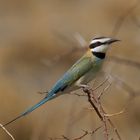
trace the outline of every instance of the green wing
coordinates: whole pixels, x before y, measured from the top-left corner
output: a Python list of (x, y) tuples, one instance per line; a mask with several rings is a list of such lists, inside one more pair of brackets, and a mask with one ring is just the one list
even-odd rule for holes
[(52, 94), (55, 94), (59, 92), (59, 91), (63, 91), (68, 87), (74, 83), (81, 77), (85, 74), (90, 70), (91, 70), (91, 69), (93, 65), (92, 63), (93, 63), (90, 57), (83, 56), (79, 61), (78, 61), (65, 73), (60, 80), (58, 80), (56, 84), (53, 87), (49, 95), (47, 96), (52, 96)]
[[(84, 75), (91, 69), (93, 65), (90, 57), (84, 57), (86, 56), (83, 57), (72, 66), (68, 72), (64, 75), (64, 79), (67, 81), (65, 82), (68, 83), (70, 85), (74, 83), (76, 81), (81, 77)], [(65, 78), (65, 77), (66, 75), (66, 79)]]

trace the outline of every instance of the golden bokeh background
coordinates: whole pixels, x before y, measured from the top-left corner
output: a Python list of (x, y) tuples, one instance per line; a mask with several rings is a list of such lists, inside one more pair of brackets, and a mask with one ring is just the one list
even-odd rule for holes
[[(78, 50), (66, 55), (71, 49), (75, 48), (79, 45), (75, 38), (75, 34), (79, 33), (82, 36), (89, 42), (94, 36), (110, 36), (119, 18), (132, 6), (137, 2), (134, 0), (127, 1), (127, 0), (46, 0), (23, 0), (0, 0), (0, 104), (0, 123), (5, 123), (23, 111), (37, 102), (45, 96), (37, 93), (39, 91), (49, 90), (52, 86), (63, 74), (84, 52)], [(29, 115), (6, 127), (17, 140), (49, 140), (49, 138), (59, 138), (63, 135), (72, 138), (79, 136), (83, 133), (82, 129), (91, 131), (98, 127), (101, 123), (94, 111), (84, 109), (90, 106), (85, 97), (80, 97), (72, 95), (64, 95), (47, 103)], [(115, 38), (122, 40), (121, 42), (114, 44), (112, 48), (108, 51), (108, 56), (115, 56), (133, 61), (140, 62), (140, 6), (138, 2), (137, 7), (126, 16)], [(140, 136), (140, 97), (138, 96), (132, 99), (125, 113), (111, 118), (124, 140), (138, 140)], [(110, 61), (105, 63), (104, 70), (107, 74), (117, 75), (120, 79), (124, 81), (138, 93), (140, 90), (140, 68)], [(128, 100), (129, 94), (121, 86), (114, 82), (113, 81), (112, 85), (103, 97), (102, 101), (107, 112), (112, 113), (120, 111)], [(92, 140), (90, 139), (104, 140), (102, 130), (91, 136), (85, 137), (84, 140)], [(0, 140), (8, 140), (10, 139), (3, 130), (0, 130)], [(97, 81), (99, 83), (103, 80), (102, 76), (98, 76)]]

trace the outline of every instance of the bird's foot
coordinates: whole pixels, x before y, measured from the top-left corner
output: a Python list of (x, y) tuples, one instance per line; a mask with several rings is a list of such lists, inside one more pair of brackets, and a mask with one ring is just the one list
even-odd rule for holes
[(91, 89), (89, 85), (83, 84), (81, 84), (78, 86), (84, 90), (90, 90)]

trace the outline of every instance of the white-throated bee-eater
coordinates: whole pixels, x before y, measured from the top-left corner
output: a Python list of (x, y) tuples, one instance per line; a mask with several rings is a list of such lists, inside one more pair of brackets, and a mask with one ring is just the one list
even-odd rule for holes
[(89, 48), (85, 54), (60, 78), (48, 93), (46, 97), (44, 98), (38, 103), (28, 109), (12, 120), (3, 125), (4, 126), (5, 126), (26, 115), (30, 113), (48, 101), (56, 97), (65, 93), (68, 93), (82, 87), (85, 87), (87, 84), (88, 83), (95, 78), (96, 74), (98, 73), (101, 68), (106, 55), (106, 53), (109, 47), (109, 45), (119, 40), (107, 37), (97, 37), (99, 38), (94, 38), (91, 42), (90, 41)]

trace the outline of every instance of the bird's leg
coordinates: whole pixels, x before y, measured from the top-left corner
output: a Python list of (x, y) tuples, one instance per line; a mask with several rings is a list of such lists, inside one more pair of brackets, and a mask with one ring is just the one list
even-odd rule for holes
[(90, 86), (86, 84), (77, 84), (78, 87), (84, 89), (90, 89)]
[[(89, 85), (85, 84), (76, 83), (76, 86), (83, 90), (84, 91), (86, 91), (91, 89)], [(81, 96), (86, 96), (88, 95), (76, 93), (74, 91), (74, 95)], [(86, 92), (84, 92), (84, 93), (85, 93)]]

